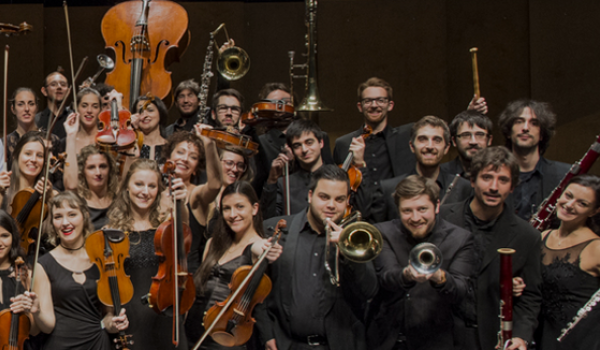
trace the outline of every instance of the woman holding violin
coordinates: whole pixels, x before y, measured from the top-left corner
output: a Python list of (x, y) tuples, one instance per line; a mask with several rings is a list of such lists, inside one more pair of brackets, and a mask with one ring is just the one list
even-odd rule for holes
[[(191, 346), (202, 336), (204, 331), (203, 322), (204, 313), (217, 302), (225, 300), (231, 291), (229, 285), (232, 275), (237, 268), (243, 265), (252, 265), (258, 257), (270, 244), (270, 239), (265, 239), (258, 197), (250, 184), (244, 181), (237, 181), (225, 187), (222, 193), (219, 208), (220, 216), (212, 233), (212, 238), (208, 240), (201, 265), (194, 275), (194, 282), (196, 286), (196, 299), (186, 321), (186, 333)], [(230, 348), (224, 347), (208, 338), (203, 344), (201, 349), (245, 349), (245, 346)], [(266, 257), (271, 264), (281, 255), (282, 247), (276, 243), (273, 248), (267, 253)]]
[(157, 161), (163, 165), (164, 160), (161, 161), (161, 150), (167, 141), (162, 135), (161, 121), (166, 121), (168, 117), (168, 112), (166, 107), (160, 99), (141, 96), (135, 102), (135, 114), (132, 118), (132, 123), (135, 129), (141, 131), (143, 135), (143, 145), (140, 151), (140, 158), (152, 159)]
[(51, 225), (50, 238), (56, 245), (54, 249), (40, 258), (36, 269), (32, 313), (37, 327), (48, 336), (43, 349), (97, 349), (108, 350), (112, 347), (107, 333), (114, 333), (128, 328), (129, 322), (123, 308), (120, 315), (114, 316), (111, 308), (103, 307), (98, 298), (96, 281), (100, 278), (99, 269), (89, 259), (85, 246), (85, 239), (91, 232), (91, 224), (85, 202), (73, 192), (67, 191), (56, 195), (49, 204)]
[[(135, 347), (141, 349), (173, 349), (172, 338), (173, 321), (171, 317), (166, 317), (158, 314), (149, 307), (138, 301), (149, 293), (152, 280), (159, 268), (159, 258), (155, 254), (154, 237), (157, 229), (170, 207), (163, 204), (164, 190), (161, 174), (155, 161), (144, 159), (137, 159), (131, 165), (108, 212), (109, 224), (106, 226), (124, 231), (128, 234), (130, 242), (130, 258), (125, 261), (126, 274), (130, 276), (134, 289), (133, 301), (125, 305), (131, 324), (127, 332), (132, 334)], [(186, 201), (188, 196), (187, 188), (181, 179), (173, 179), (173, 196), (177, 199)], [(180, 337), (182, 341), (178, 347), (184, 349), (188, 347), (184, 337)]]
[(64, 124), (65, 131), (67, 135), (65, 139), (61, 140), (61, 151), (67, 151), (67, 162), (71, 162), (75, 164), (77, 155), (81, 149), (88, 145), (96, 144), (96, 136), (98, 133), (98, 116), (101, 110), (101, 96), (97, 91), (91, 88), (83, 88), (77, 95), (78, 106), (77, 107), (77, 113), (73, 113), (68, 116)]
[[(100, 150), (94, 145), (89, 145), (82, 148), (79, 154), (76, 158), (77, 167), (73, 166), (74, 163), (69, 162), (70, 165), (65, 169), (64, 178), (64, 184), (66, 190), (76, 191), (86, 201), (94, 230), (99, 230), (108, 223), (107, 212), (115, 197), (119, 182), (118, 169), (110, 152)], [(70, 128), (65, 125), (67, 133), (67, 137), (69, 137)], [(69, 152), (67, 159), (73, 158)]]

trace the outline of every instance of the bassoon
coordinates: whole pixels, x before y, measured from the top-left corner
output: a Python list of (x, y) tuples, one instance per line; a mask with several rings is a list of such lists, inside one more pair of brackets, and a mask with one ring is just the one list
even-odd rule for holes
[(513, 291), (512, 274), (512, 256), (515, 252), (515, 250), (510, 248), (501, 248), (497, 250), (500, 255), (500, 304), (499, 308), (500, 328), (498, 335), (500, 349), (507, 349), (511, 344), (513, 325), (513, 304), (512, 295)]
[(549, 224), (553, 214), (556, 209), (556, 203), (569, 182), (574, 176), (587, 173), (591, 167), (600, 155), (600, 135), (598, 135), (594, 143), (590, 147), (583, 157), (577, 162), (575, 162), (556, 188), (552, 192), (542, 203), (539, 207), (537, 211), (532, 217), (529, 222), (532, 226), (540, 231), (544, 231)]

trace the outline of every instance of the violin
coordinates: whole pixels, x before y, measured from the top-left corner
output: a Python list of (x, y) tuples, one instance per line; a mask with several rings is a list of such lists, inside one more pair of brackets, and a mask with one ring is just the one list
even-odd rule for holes
[[(180, 316), (190, 310), (195, 298), (195, 288), (192, 275), (187, 269), (187, 255), (191, 249), (192, 237), (191, 229), (181, 219), (182, 205), (181, 201), (172, 196), (174, 201), (170, 218), (162, 223), (156, 231), (154, 239), (155, 251), (160, 261), (157, 274), (152, 278), (152, 282), (147, 299), (149, 306), (159, 313), (163, 313), (170, 307), (172, 308), (173, 322), (173, 344), (177, 346), (179, 342)], [(171, 161), (166, 162), (163, 170), (169, 174), (169, 187), (171, 188), (175, 172), (175, 163)]]
[(256, 125), (262, 123), (270, 122), (272, 123), (284, 121), (290, 121), (295, 115), (295, 110), (293, 106), (282, 100), (275, 101), (271, 100), (263, 100), (254, 104), (249, 112), (242, 115), (242, 123), (250, 125)]
[(98, 117), (99, 130), (96, 137), (96, 142), (100, 145), (115, 150), (123, 150), (128, 149), (134, 146), (137, 139), (137, 134), (131, 127), (131, 113), (126, 110), (119, 110), (116, 99), (111, 100), (111, 109), (101, 112)]
[[(347, 172), (349, 178), (350, 184), (350, 188), (353, 193), (357, 192), (358, 189), (362, 182), (363, 177), (362, 172), (353, 164), (354, 152), (349, 152), (349, 153), (344, 161), (340, 166), (340, 168)], [(372, 134), (373, 130), (371, 126), (365, 125), (361, 134), (361, 137), (364, 139), (368, 138)], [(349, 216), (352, 212), (352, 206), (348, 204), (344, 217)]]
[[(13, 314), (10, 308), (0, 311), (0, 348), (8, 350), (22, 350), (25, 340), (28, 339), (30, 330), (30, 321), (25, 313)], [(15, 293), (15, 297), (23, 292), (23, 286), (26, 282), (27, 270), (24, 266), (24, 262), (22, 258), (18, 257), (15, 262), (15, 276), (16, 280)]]
[(105, 84), (114, 86), (116, 90), (124, 94), (123, 102), (125, 106), (129, 105), (129, 110), (134, 110), (133, 104), (137, 97), (149, 92), (161, 99), (169, 98), (165, 105), (170, 106), (172, 102), (171, 87), (172, 89), (171, 73), (165, 69), (173, 62), (179, 60), (189, 43), (188, 18), (186, 10), (180, 5), (171, 1), (157, 0), (124, 1), (110, 8), (102, 19), (101, 28), (102, 34), (106, 44), (106, 49), (112, 50), (115, 55), (115, 68), (106, 74)]
[(206, 313), (204, 319), (204, 326), (206, 330), (193, 349), (197, 350), (209, 334), (215, 342), (227, 347), (240, 346), (248, 342), (251, 337), (255, 320), (252, 316), (253, 310), (257, 303), (262, 303), (272, 290), (272, 282), (265, 273), (269, 263), (265, 259), (270, 249), (277, 243), (281, 236), (282, 230), (286, 228), (287, 222), (282, 219), (277, 223), (270, 246), (261, 255), (253, 266), (240, 266), (233, 274), (229, 287), (232, 292), (224, 301), (215, 303)]
[(8, 24), (4, 23), (0, 23), (0, 32), (1, 34), (5, 34), (6, 36), (17, 35), (25, 35), (32, 31), (33, 30), (33, 26), (25, 22), (20, 23), (22, 24), (16, 25)]
[[(27, 188), (16, 193), (11, 204), (11, 215), (15, 220), (20, 233), (21, 241), (21, 245), (27, 254), (29, 253), (30, 245), (36, 242), (33, 238), (38, 234), (40, 222), (40, 216), (46, 217), (48, 209), (45, 207), (42, 214), (42, 201), (41, 194), (33, 188)], [(54, 163), (50, 168), (49, 173), (51, 174), (60, 169), (60, 165), (66, 160), (66, 153), (61, 153), (55, 157)]]
[(218, 147), (222, 149), (228, 150), (241, 151), (248, 156), (253, 156), (257, 154), (259, 147), (258, 143), (251, 141), (250, 136), (234, 133), (230, 126), (227, 130), (205, 129), (201, 129), (201, 135), (213, 139)]
[[(98, 298), (105, 306), (114, 306), (114, 314), (119, 315), (121, 311), (121, 306), (128, 303), (132, 299), (134, 291), (132, 283), (129, 276), (125, 274), (124, 267), (124, 263), (125, 259), (129, 258), (129, 250), (130, 244), (129, 239), (122, 231), (113, 229), (105, 229), (94, 232), (86, 239), (85, 246), (88, 255), (91, 262), (96, 264), (100, 272), (100, 277), (97, 283), (97, 292)], [(117, 349), (128, 350), (133, 343), (131, 336), (126, 334), (122, 329), (115, 340), (113, 341), (118, 344)]]

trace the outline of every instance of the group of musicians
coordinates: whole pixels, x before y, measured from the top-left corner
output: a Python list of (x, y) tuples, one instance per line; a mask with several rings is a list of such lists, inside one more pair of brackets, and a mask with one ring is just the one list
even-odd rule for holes
[[(588, 174), (574, 177), (557, 201), (554, 228), (541, 233), (527, 222), (567, 173), (571, 166), (542, 157), (554, 133), (556, 118), (548, 104), (525, 99), (509, 103), (498, 119), (505, 146), (492, 146), (492, 124), (484, 98), (476, 98), (449, 123), (440, 118), (427, 115), (416, 122), (393, 128), (388, 122), (394, 107), (392, 86), (375, 76), (358, 85), (357, 106), (365, 121), (353, 132), (338, 138), (331, 154), (328, 136), (314, 122), (296, 117), (278, 120), (262, 128), (243, 124), (244, 97), (234, 89), (221, 89), (213, 95), (210, 113), (199, 109), (200, 85), (192, 80), (182, 81), (173, 91), (180, 118), (166, 127), (167, 109), (162, 100), (143, 96), (134, 103), (130, 129), (143, 136), (143, 141), (117, 153), (99, 144), (98, 115), (120, 97), (119, 92), (103, 84), (78, 89), (77, 106), (60, 110), (70, 85), (64, 74), (55, 71), (47, 76), (41, 89), (47, 108), (42, 111), (34, 88), (17, 88), (9, 103), (18, 128), (7, 136), (6, 168), (0, 172), (0, 195), (4, 211), (0, 211), (0, 308), (26, 316), (31, 325), (25, 349), (111, 349), (113, 339), (122, 346), (143, 349), (193, 348), (209, 326), (204, 320), (205, 312), (232, 293), (232, 277), (238, 268), (266, 259), (273, 289), (250, 315), (232, 311), (257, 322), (250, 340), (228, 344), (236, 349), (383, 349), (600, 349), (600, 336), (595, 332), (600, 316), (595, 308), (559, 342), (557, 337), (600, 286), (600, 231), (596, 221), (600, 208), (600, 178)], [(174, 329), (173, 312), (158, 313), (140, 301), (147, 295), (165, 257), (158, 257), (154, 239), (162, 222), (173, 216), (175, 199), (184, 203), (180, 218), (192, 229), (187, 264), (195, 288), (194, 303)], [(131, 280), (133, 295), (120, 310), (101, 301), (97, 285), (101, 272), (92, 260), (87, 237), (101, 229), (121, 230), (130, 243), (124, 270)], [(360, 211), (363, 219), (381, 233), (380, 254), (371, 261), (357, 261), (336, 252), (349, 208)], [(49, 209), (39, 243), (23, 250), (18, 214), (29, 208), (16, 201), (23, 190), (42, 195), (45, 189)], [(510, 290), (512, 322), (500, 322), (501, 286), (500, 248), (513, 248)], [(224, 146), (206, 131), (226, 130), (233, 135), (248, 136), (258, 144), (258, 151)], [(260, 100), (291, 105), (290, 90), (282, 83), (269, 83), (259, 93)], [(441, 262), (435, 269), (423, 269), (413, 247), (431, 242), (440, 252), (425, 252)], [(44, 178), (45, 162), (66, 151), (64, 169)], [(202, 341), (201, 349), (225, 349), (222, 334)], [(35, 273), (21, 280), (14, 265), (20, 256)], [(164, 163), (174, 164), (174, 179), (165, 186)], [(349, 180), (347, 165), (362, 173), (362, 183)], [(286, 222), (279, 240), (270, 237), (281, 218)], [(452, 145), (458, 152), (457, 159), (441, 164)], [(41, 131), (55, 118), (51, 139)], [(229, 321), (227, 331), (237, 338), (236, 323)], [(498, 341), (501, 327), (513, 337)], [(121, 332), (132, 335), (133, 344), (122, 341)], [(14, 292), (23, 281), (25, 292)]]

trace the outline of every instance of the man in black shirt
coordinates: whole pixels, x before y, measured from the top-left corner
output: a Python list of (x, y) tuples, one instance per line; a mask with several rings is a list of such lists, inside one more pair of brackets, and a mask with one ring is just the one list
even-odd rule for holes
[[(48, 126), (48, 120), (56, 114), (62, 102), (66, 95), (68, 88), (68, 82), (66, 77), (60, 72), (52, 72), (44, 79), (44, 85), (41, 89), (42, 94), (47, 98), (47, 108), (43, 111), (39, 112), (35, 117), (36, 125), (41, 129), (45, 130)], [(71, 113), (70, 109), (65, 107), (58, 118), (52, 131), (59, 139), (66, 138), (66, 133), (63, 125), (66, 120), (67, 116)]]
[(548, 147), (549, 142), (555, 131), (556, 117), (548, 103), (526, 100), (520, 100), (509, 103), (500, 116), (498, 122), (506, 142), (506, 147), (512, 151), (518, 161), (520, 174), (519, 183), (514, 190), (511, 201), (518, 216), (527, 220), (535, 213), (542, 202), (560, 182), (570, 168), (569, 164), (548, 160), (542, 156)]
[(199, 112), (199, 100), (198, 95), (200, 91), (200, 86), (192, 78), (181, 82), (175, 90), (175, 105), (179, 111), (180, 117), (172, 124), (165, 129), (166, 137), (170, 136), (174, 133), (180, 131), (192, 131), (193, 127), (200, 119)]
[[(467, 293), (468, 285), (467, 280), (473, 274), (475, 253), (471, 233), (448, 222), (437, 218), (440, 189), (434, 181), (418, 175), (411, 175), (400, 182), (395, 189), (394, 198), (400, 214), (400, 218), (375, 225), (381, 232), (385, 241), (382, 252), (374, 261), (375, 267), (381, 287), (378, 295), (370, 305), (370, 311), (376, 313), (368, 328), (368, 337), (369, 349), (389, 350), (444, 349), (453, 350), (455, 345), (453, 330), (453, 318), (452, 307), (463, 299)], [(415, 267), (419, 268), (419, 262), (414, 259), (409, 264), (409, 257), (412, 249), (420, 243), (431, 243), (441, 251), (442, 262), (438, 270), (418, 271)]]
[[(279, 240), (283, 247), (283, 254), (271, 267), (272, 291), (263, 304), (257, 306), (254, 314), (260, 342), (268, 350), (278, 349), (283, 350), (294, 349), (351, 350), (366, 349), (364, 326), (361, 321), (362, 315), (354, 313), (368, 300), (374, 297), (378, 288), (377, 279), (372, 263), (356, 263), (339, 256), (340, 287), (333, 285), (324, 267), (325, 251), (327, 245), (324, 225), (331, 227), (329, 265), (335, 266), (334, 246), (338, 240), (341, 229), (337, 224), (342, 219), (347, 205), (349, 192), (349, 182), (346, 172), (333, 165), (324, 165), (312, 175), (308, 196), (309, 208), (295, 215), (286, 217), (288, 232)], [(280, 218), (273, 218), (265, 222), (265, 227), (273, 226)]]
[(519, 172), (518, 162), (508, 149), (496, 146), (483, 149), (474, 156), (471, 166), (471, 184), (474, 190), (474, 197), (461, 202), (441, 206), (440, 217), (473, 233), (478, 254), (477, 258), (475, 280), (471, 292), (458, 307), (458, 311), (465, 321), (465, 325), (456, 324), (457, 337), (466, 349), (493, 349), (498, 343), (497, 334), (500, 328), (500, 321), (497, 317), (500, 303), (500, 254), (496, 251), (500, 248), (512, 248), (517, 252), (512, 256), (513, 272), (513, 284), (523, 289), (521, 296), (513, 298), (513, 333), (512, 344), (508, 349), (527, 350), (527, 342), (532, 340), (541, 303), (541, 234), (525, 221), (515, 215), (507, 198), (514, 188), (518, 180)]
[(460, 174), (463, 178), (468, 179), (470, 166), (472, 158), (478, 151), (487, 147), (491, 146), (493, 137), (492, 132), (493, 124), (489, 117), (472, 110), (468, 110), (460, 113), (453, 119), (449, 126), (453, 146), (457, 149), (458, 155), (454, 160), (441, 164), (441, 170), (451, 174)]

